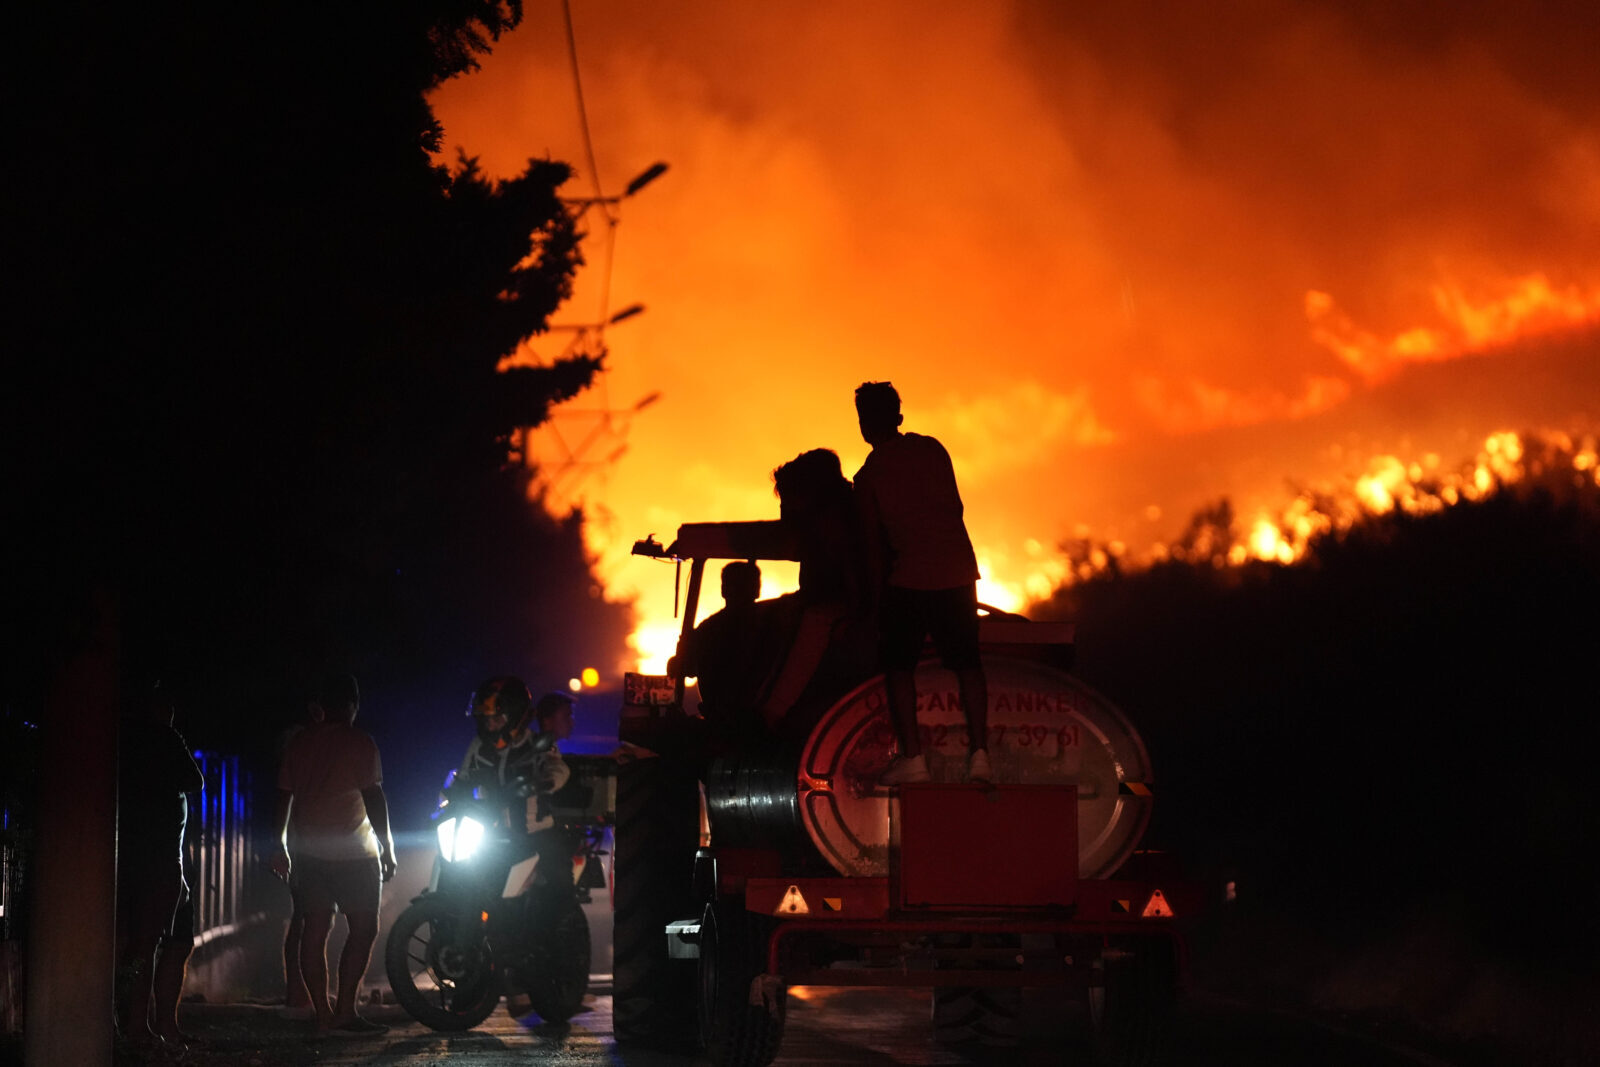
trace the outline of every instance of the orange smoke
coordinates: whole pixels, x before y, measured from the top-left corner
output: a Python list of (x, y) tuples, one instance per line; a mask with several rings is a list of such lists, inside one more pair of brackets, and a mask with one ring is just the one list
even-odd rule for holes
[[(642, 0), (590, 0), (573, 11), (598, 177), (584, 172), (572, 195), (611, 194), (657, 158), (672, 170), (620, 206), (615, 233), (597, 223), (564, 325), (591, 326), (636, 300), (649, 311), (604, 331), (610, 373), (531, 436), (552, 508), (581, 507), (607, 595), (638, 598), (637, 655), (659, 665), (674, 639), (672, 568), (629, 556), (632, 541), (651, 533), (668, 542), (681, 522), (775, 517), (769, 471), (805, 449), (832, 446), (851, 474), (864, 458), (850, 393), (863, 379), (894, 380), (906, 401), (906, 428), (938, 435), (954, 456), (990, 604), (1018, 608), (1110, 553), (1155, 551), (1201, 503), (1227, 494), (1256, 525), (1242, 550), (1259, 558), (1291, 559), (1329, 515), (1308, 505), (1278, 508), (1283, 478), (1361, 481), (1370, 503), (1427, 499), (1427, 455), (1460, 456), (1501, 427), (1577, 426), (1600, 415), (1593, 351), (1550, 358), (1524, 343), (1600, 324), (1600, 140), (1589, 58), (1550, 19), (1513, 5), (1475, 5), (1473, 25), (1417, 24), (1449, 14), (1276, 1), (1219, 10), (1170, 0), (1124, 8), (1031, 1), (653, 5)], [(515, 174), (531, 154), (586, 160), (558, 5), (530, 2), (525, 25), (498, 44), (479, 73), (445, 85), (434, 100), (451, 153), (460, 144), (492, 174)], [(574, 339), (572, 329), (537, 340), (524, 358), (550, 358)], [(770, 567), (765, 595), (794, 587), (793, 571)]]
[(1600, 286), (1569, 285), (1555, 288), (1543, 273), (1535, 273), (1498, 285), (1498, 294), (1473, 302), (1458, 284), (1435, 284), (1429, 288), (1442, 325), (1418, 326), (1398, 332), (1386, 340), (1359, 327), (1338, 309), (1331, 294), (1315, 291), (1306, 293), (1305, 306), (1314, 339), (1334, 353), (1367, 382), (1385, 380), (1409, 362), (1443, 361), (1553, 333), (1558, 333), (1600, 322)]

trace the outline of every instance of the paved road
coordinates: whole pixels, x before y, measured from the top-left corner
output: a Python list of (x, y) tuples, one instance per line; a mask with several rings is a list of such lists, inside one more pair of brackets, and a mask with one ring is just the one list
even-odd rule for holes
[[(588, 1000), (588, 1009), (563, 1028), (508, 1018), (503, 1008), (473, 1032), (443, 1035), (420, 1026), (393, 1005), (371, 1008), (367, 1014), (391, 1025), (390, 1033), (374, 1038), (314, 1038), (305, 1025), (279, 1019), (274, 1009), (249, 1006), (195, 1006), (186, 1008), (185, 1024), (207, 1043), (184, 1062), (195, 1067), (298, 1067), (315, 1063), (348, 1067), (440, 1067), (444, 1062), (465, 1067), (507, 1067), (527, 1064), (688, 1067), (698, 1062), (692, 1057), (617, 1046), (612, 1036), (610, 987), (600, 981)], [(1038, 1012), (1020, 1047), (970, 1055), (936, 1044), (927, 1025), (927, 993), (913, 990), (811, 990), (792, 997), (787, 1033), (778, 1065), (950, 1065), (967, 1063), (1057, 1065), (1081, 1062), (1064, 1030), (1053, 1031), (1050, 1020), (1062, 1021), (1062, 1013)], [(1200, 999), (1187, 1005), (1171, 1067), (1477, 1067), (1303, 1016), (1263, 1010), (1222, 1000)]]
[[(508, 1067), (512, 1064), (621, 1065), (628, 1067), (689, 1067), (694, 1058), (616, 1046), (612, 1033), (610, 985), (611, 949), (610, 908), (601, 900), (586, 908), (593, 936), (595, 976), (585, 1010), (566, 1028), (510, 1019), (502, 1007), (475, 1031), (446, 1035), (426, 1029), (391, 1004), (366, 1009), (369, 1015), (391, 1025), (387, 1035), (363, 1039), (313, 1037), (307, 1024), (282, 1020), (273, 1008), (250, 1005), (185, 1005), (184, 1024), (205, 1042), (181, 1062), (187, 1067), (303, 1067), (314, 1064), (378, 1067), (437, 1067), (447, 1060), (468, 1067)], [(1058, 1004), (1037, 1001), (1047, 993), (1032, 990), (1021, 1045), (982, 1056), (935, 1043), (928, 1021), (929, 993), (924, 990), (815, 989), (794, 991), (789, 1000), (789, 1023), (778, 1065), (935, 1065), (977, 1063), (1059, 1066), (1084, 1061), (1069, 1032), (1069, 1014)], [(1187, 1003), (1170, 1067), (1498, 1067), (1489, 1059), (1462, 1060), (1416, 1050), (1383, 1034), (1215, 998), (1200, 997)], [(386, 895), (386, 926), (422, 884), (426, 863), (402, 864), (409, 878)], [(367, 988), (384, 992), (380, 949), (367, 976)], [(118, 1065), (144, 1062), (123, 1049)]]

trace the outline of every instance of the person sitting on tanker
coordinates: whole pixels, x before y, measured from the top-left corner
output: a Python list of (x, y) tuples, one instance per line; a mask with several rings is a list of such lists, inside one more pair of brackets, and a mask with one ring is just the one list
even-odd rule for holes
[(867, 382), (854, 393), (860, 431), (872, 450), (853, 480), (868, 570), (867, 591), (879, 622), (879, 651), (899, 753), (879, 781), (888, 786), (929, 780), (929, 772), (918, 729), (914, 675), (924, 638), (931, 636), (945, 666), (956, 674), (969, 738), (968, 779), (983, 782), (990, 774), (987, 752), (987, 684), (979, 652), (976, 587), (979, 574), (950, 457), (937, 438), (899, 430), (903, 421), (899, 394), (889, 382)]
[(701, 622), (680, 643), (678, 654), (669, 662), (668, 673), (674, 677), (697, 677), (702, 702), (700, 711), (713, 729), (730, 734), (738, 731), (742, 713), (756, 707), (766, 672), (762, 666), (762, 620), (758, 604), (761, 588), (761, 570), (755, 562), (735, 560), (723, 566), (720, 577), (724, 607)]
[(780, 500), (780, 522), (792, 532), (800, 556), (799, 589), (789, 606), (785, 658), (761, 704), (762, 716), (772, 726), (797, 704), (819, 671), (828, 676), (839, 672), (822, 668), (831, 652), (834, 664), (848, 670), (851, 659), (847, 626), (861, 597), (861, 553), (851, 483), (844, 477), (837, 453), (821, 447), (803, 453), (773, 471), (774, 489)]
[(780, 501), (780, 522), (792, 531), (798, 544), (800, 560), (799, 594), (803, 604), (853, 606), (859, 598), (859, 540), (851, 482), (844, 475), (839, 457), (832, 449), (818, 448), (803, 453), (773, 470), (774, 491)]

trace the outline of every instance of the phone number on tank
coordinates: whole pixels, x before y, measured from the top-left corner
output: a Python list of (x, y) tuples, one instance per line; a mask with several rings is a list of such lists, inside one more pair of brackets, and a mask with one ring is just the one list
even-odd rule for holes
[[(1051, 725), (1022, 723), (1011, 724), (992, 724), (988, 729), (988, 749), (992, 750), (1004, 747), (1023, 748), (1041, 748), (1053, 743), (1060, 748), (1078, 747), (1081, 743), (1080, 724)], [(919, 732), (923, 748), (967, 750), (970, 746), (968, 730), (962, 725), (919, 724)], [(875, 740), (887, 748), (894, 740), (893, 731), (886, 723), (877, 728)]]

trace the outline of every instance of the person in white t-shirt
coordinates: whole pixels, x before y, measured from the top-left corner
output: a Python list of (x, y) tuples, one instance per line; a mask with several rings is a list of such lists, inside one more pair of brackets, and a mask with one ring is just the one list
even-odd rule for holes
[[(279, 773), (276, 818), (277, 852), (270, 861), (274, 872), (291, 883), (304, 908), (305, 922), (301, 940), (301, 969), (320, 1032), (379, 1033), (387, 1028), (356, 1014), (356, 997), (377, 933), (382, 883), (393, 878), (396, 867), (379, 752), (373, 738), (353, 725), (359, 706), (359, 689), (353, 676), (333, 675), (321, 682), (313, 700), (322, 710), (322, 722), (305, 728), (288, 743)], [(329, 1005), (326, 944), (336, 911), (344, 911), (349, 931), (339, 960), (336, 1003)], [(286, 843), (292, 825), (297, 844), (293, 863)]]

